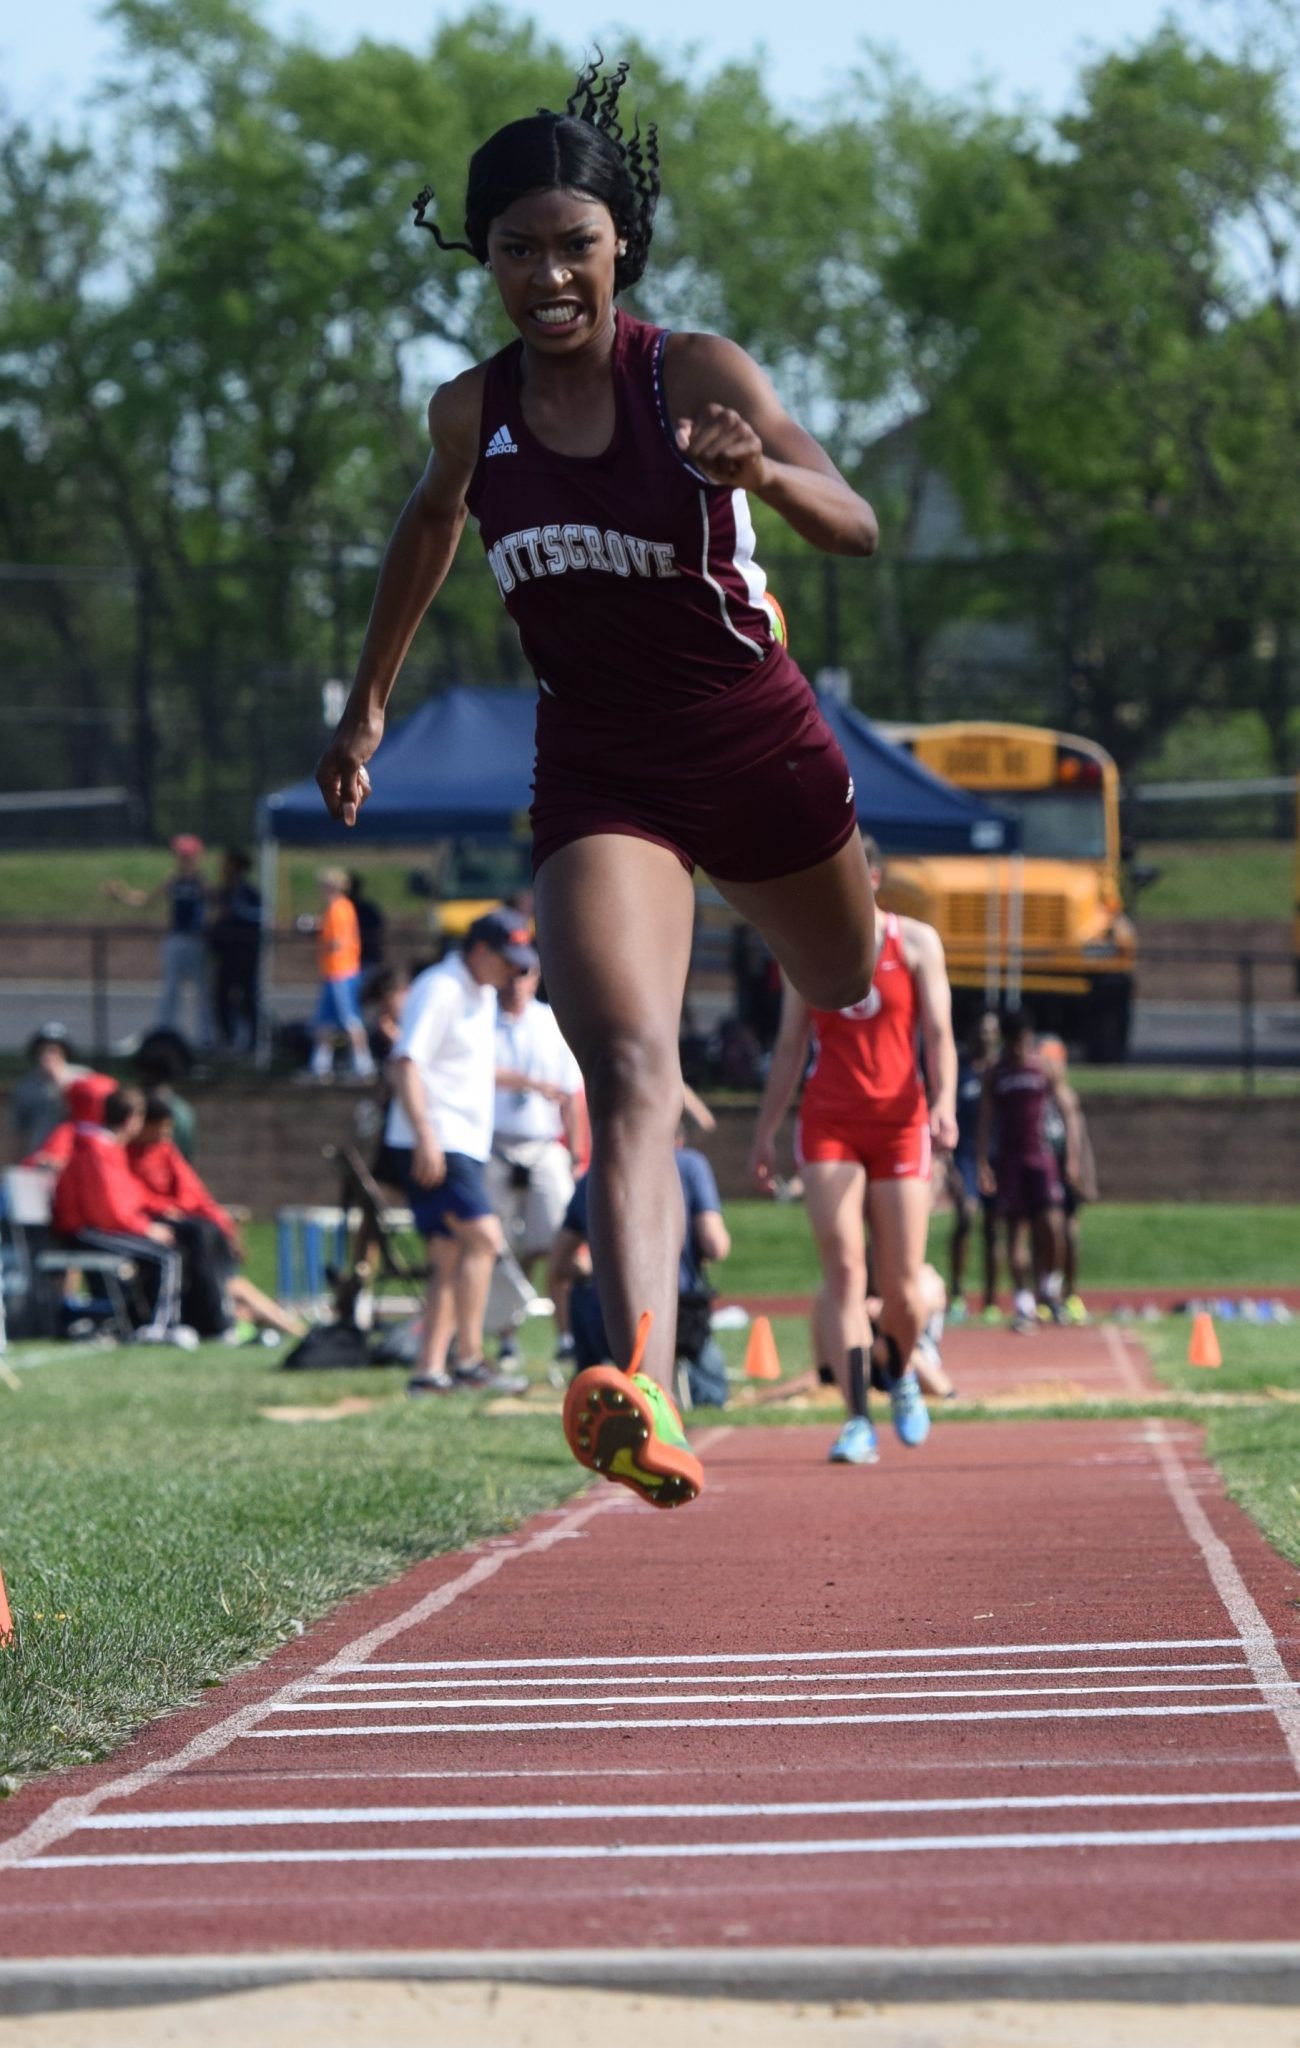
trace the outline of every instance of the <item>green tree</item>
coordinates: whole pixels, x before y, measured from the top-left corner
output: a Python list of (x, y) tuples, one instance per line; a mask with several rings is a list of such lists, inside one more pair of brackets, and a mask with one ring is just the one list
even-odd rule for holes
[(1084, 74), (1082, 106), (1044, 131), (1025, 120), (965, 119), (931, 131), (905, 228), (884, 268), (885, 286), (905, 323), (927, 446), (957, 486), (974, 530), (990, 545), (1055, 553), (1068, 568), (1045, 583), (1037, 623), (1066, 680), (1058, 714), (1092, 731), (1129, 759), (1149, 748), (1188, 705), (1256, 701), (1268, 720), (1277, 759), (1284, 760), (1300, 547), (1300, 486), (1291, 452), (1300, 415), (1299, 160), (1283, 75), (1275, 65), (1206, 53), (1170, 26), (1130, 56), (1108, 57)]

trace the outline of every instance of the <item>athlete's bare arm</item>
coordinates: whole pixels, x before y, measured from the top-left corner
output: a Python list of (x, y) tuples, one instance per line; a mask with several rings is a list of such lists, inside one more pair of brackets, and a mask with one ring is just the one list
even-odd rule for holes
[(385, 707), (406, 653), (425, 612), (451, 567), (467, 514), (465, 498), (476, 460), (484, 369), (478, 365), (441, 387), (430, 402), (427, 418), (432, 449), (422, 477), (399, 516), (383, 560), (352, 690), (338, 729), (317, 766), (316, 777), (330, 815), (352, 826), (370, 787), (365, 767), (383, 737)]
[(692, 465), (717, 484), (746, 490), (777, 511), (798, 534), (825, 553), (870, 556), (878, 546), (879, 528), (872, 507), (850, 487), (816, 439), (787, 415), (768, 377), (741, 347), (720, 337), (677, 333), (668, 339), (664, 360), (665, 401), (679, 449)]
[(931, 1092), (930, 1123), (932, 1137), (937, 1145), (951, 1150), (957, 1143), (956, 1098), (958, 1058), (952, 1026), (951, 994), (942, 941), (932, 926), (903, 916), (900, 920), (905, 958), (911, 972), (918, 999), (925, 1056), (925, 1068)]
[(771, 1194), (776, 1178), (775, 1139), (803, 1073), (809, 1039), (810, 1015), (808, 1006), (783, 972), (781, 1020), (758, 1113), (750, 1157), (751, 1176), (762, 1191)]

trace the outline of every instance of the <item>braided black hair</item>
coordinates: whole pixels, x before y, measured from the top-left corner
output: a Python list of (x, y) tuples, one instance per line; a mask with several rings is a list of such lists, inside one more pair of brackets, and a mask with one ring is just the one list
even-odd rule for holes
[(625, 60), (605, 74), (600, 51), (580, 74), (561, 114), (545, 109), (501, 128), (475, 152), (470, 162), (465, 205), (465, 241), (450, 241), (426, 214), (435, 194), (427, 186), (413, 203), (416, 225), (429, 230), (442, 250), (463, 250), (485, 264), (490, 223), (519, 198), (538, 190), (569, 189), (592, 197), (607, 206), (625, 250), (615, 261), (615, 292), (634, 285), (644, 274), (660, 187), (657, 128), (650, 123), (643, 138), (639, 121), (626, 139), (618, 114), (619, 98), (630, 68)]

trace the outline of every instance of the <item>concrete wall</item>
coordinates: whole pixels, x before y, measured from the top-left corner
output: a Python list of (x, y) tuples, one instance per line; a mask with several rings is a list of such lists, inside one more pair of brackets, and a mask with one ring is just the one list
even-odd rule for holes
[[(1196, 1200), (1300, 1203), (1300, 1097), (1210, 1099), (1118, 1096), (1089, 1098), (1086, 1106), (1102, 1199), (1119, 1201)], [(351, 1138), (361, 1093), (344, 1085), (327, 1088), (235, 1082), (190, 1091), (199, 1119), (198, 1166), (219, 1198), (248, 1205), (258, 1217), (269, 1217), (281, 1203), (334, 1201), (338, 1170), (321, 1158), (322, 1146)], [(725, 1199), (749, 1194), (746, 1163), (753, 1121), (752, 1105), (719, 1107), (717, 1133), (706, 1143)], [(0, 1121), (7, 1132), (6, 1091), (0, 1090)]]

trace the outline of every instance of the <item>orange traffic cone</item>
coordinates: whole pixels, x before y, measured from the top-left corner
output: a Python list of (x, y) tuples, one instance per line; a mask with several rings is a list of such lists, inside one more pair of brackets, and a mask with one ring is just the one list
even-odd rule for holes
[(1210, 1313), (1204, 1310), (1197, 1313), (1194, 1320), (1188, 1352), (1188, 1364), (1192, 1367), (1213, 1369), (1220, 1367), (1222, 1362), (1220, 1347)]
[(745, 1373), (748, 1378), (762, 1380), (778, 1380), (781, 1376), (780, 1362), (770, 1321), (764, 1314), (753, 1319), (745, 1357)]
[(14, 1626), (8, 1602), (2, 1573), (0, 1573), (0, 1648), (12, 1644), (14, 1637)]

